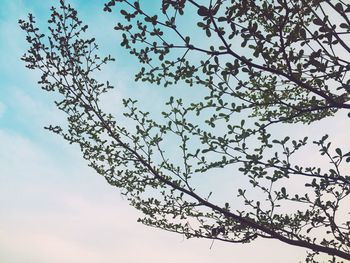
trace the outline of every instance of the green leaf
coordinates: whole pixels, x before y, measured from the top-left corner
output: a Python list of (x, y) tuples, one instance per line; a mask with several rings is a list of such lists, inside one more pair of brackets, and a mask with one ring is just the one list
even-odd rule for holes
[(342, 152), (340, 148), (336, 148), (335, 150), (338, 155), (341, 156), (342, 156)]
[(200, 6), (197, 11), (198, 15), (201, 16), (208, 16), (209, 14), (209, 10), (204, 6)]

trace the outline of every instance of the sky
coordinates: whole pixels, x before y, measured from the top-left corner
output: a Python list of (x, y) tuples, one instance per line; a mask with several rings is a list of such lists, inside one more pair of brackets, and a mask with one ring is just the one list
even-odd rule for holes
[[(106, 263), (119, 262), (126, 263), (149, 262), (156, 263), (171, 262), (270, 262), (298, 262), (303, 260), (305, 253), (303, 249), (292, 247), (276, 241), (258, 241), (246, 245), (215, 242), (212, 249), (210, 240), (186, 240), (180, 235), (144, 226), (136, 222), (138, 214), (120, 194), (119, 190), (108, 185), (105, 180), (90, 169), (82, 158), (78, 148), (68, 144), (60, 138), (43, 129), (45, 125), (62, 121), (63, 117), (55, 108), (52, 97), (41, 90), (37, 85), (38, 73), (27, 70), (20, 58), (26, 49), (25, 36), (18, 27), (17, 20), (26, 17), (27, 12), (32, 12), (41, 26), (45, 27), (45, 22), (48, 18), (50, 6), (59, 1), (29, 0), (1, 0), (0, 19), (0, 195), (0, 262), (7, 263)], [(116, 111), (120, 110), (120, 98), (127, 96), (143, 97), (147, 96), (146, 106), (165, 98), (156, 88), (150, 88), (133, 82), (133, 70), (137, 62), (129, 57), (119, 46), (120, 37), (113, 29), (115, 14), (107, 14), (102, 11), (104, 1), (91, 1), (73, 0), (73, 4), (83, 21), (89, 25), (89, 34), (95, 36), (103, 51), (110, 53), (117, 59), (115, 63), (100, 74), (99, 77), (109, 79), (117, 88), (105, 102), (107, 108)], [(338, 142), (349, 142), (343, 132), (348, 126), (336, 121), (332, 127), (338, 127)], [(317, 132), (320, 127), (315, 126), (305, 129), (300, 133)]]

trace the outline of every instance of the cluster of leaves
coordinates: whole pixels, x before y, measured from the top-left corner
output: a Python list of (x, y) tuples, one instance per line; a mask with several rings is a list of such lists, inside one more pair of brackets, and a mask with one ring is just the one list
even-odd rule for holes
[[(334, 263), (338, 258), (350, 259), (350, 220), (339, 215), (350, 194), (350, 177), (343, 172), (350, 159), (350, 152), (332, 148), (327, 136), (315, 141), (321, 156), (331, 164), (329, 168), (305, 167), (295, 163), (295, 156), (307, 146), (308, 138), (294, 140), (290, 138), (273, 139), (268, 130), (269, 126), (281, 122), (311, 122), (333, 114), (336, 110), (350, 108), (347, 103), (349, 63), (335, 53), (337, 44), (346, 50), (346, 44), (341, 37), (350, 31), (347, 15), (350, 8), (341, 2), (334, 5), (331, 1), (259, 1), (210, 1), (209, 6), (202, 6), (192, 0), (161, 1), (161, 14), (149, 15), (139, 2), (131, 3), (125, 0), (111, 1), (105, 4), (105, 11), (112, 11), (114, 4), (127, 5), (120, 12), (127, 22), (117, 24), (116, 29), (124, 31), (122, 45), (139, 58), (140, 63), (150, 64), (150, 69), (142, 68), (135, 79), (168, 85), (183, 80), (190, 85), (203, 85), (208, 88), (205, 100), (186, 105), (182, 100), (171, 97), (162, 113), (162, 121), (155, 121), (148, 113), (140, 110), (133, 99), (124, 99), (125, 116), (135, 122), (135, 130), (119, 126), (114, 117), (101, 109), (100, 100), (102, 94), (113, 88), (109, 83), (99, 83), (91, 74), (113, 59), (109, 57), (101, 58), (96, 53), (98, 48), (94, 39), (84, 39), (83, 34), (88, 28), (78, 19), (76, 10), (61, 0), (59, 10), (52, 8), (49, 22), (49, 37), (45, 37), (35, 25), (34, 17), (30, 15), (28, 21), (20, 21), (20, 26), (26, 33), (30, 48), (23, 58), (28, 68), (42, 71), (40, 83), (43, 89), (61, 94), (61, 100), (56, 103), (59, 109), (67, 114), (68, 127), (48, 126), (49, 130), (62, 136), (71, 143), (80, 145), (84, 157), (94, 169), (110, 183), (121, 189), (132, 205), (145, 215), (139, 219), (144, 224), (183, 234), (188, 238), (196, 237), (243, 243), (259, 238), (273, 238), (289, 244), (310, 249), (307, 262), (315, 262), (314, 256), (321, 252), (331, 255)], [(195, 183), (207, 173), (235, 173), (247, 182), (247, 187), (239, 189), (234, 198), (222, 203), (215, 201), (216, 192), (201, 194)], [(220, 45), (205, 47), (195, 45), (194, 40), (180, 33), (178, 16), (186, 16), (186, 9), (192, 7), (198, 12), (198, 29), (204, 30), (207, 38), (218, 37)], [(328, 5), (346, 20), (339, 25), (345, 32), (338, 32), (336, 26), (330, 26), (330, 17), (322, 16), (324, 5)], [(186, 59), (191, 52), (200, 52), (205, 59), (195, 64), (195, 59)], [(246, 109), (251, 121), (238, 121), (238, 113)], [(182, 43), (176, 44), (174, 39), (165, 40), (165, 35), (174, 31)], [(240, 43), (245, 55), (235, 52), (234, 42)], [(179, 58), (169, 59), (176, 50), (185, 51)], [(178, 145), (175, 157), (169, 150), (169, 144)], [(286, 186), (300, 183), (303, 187), (296, 189)], [(262, 197), (256, 200), (254, 192), (259, 192)], [(151, 65), (158, 60), (159, 66)]]
[[(182, 80), (190, 85), (199, 84), (208, 87), (211, 91), (210, 97), (216, 102), (211, 107), (224, 106), (228, 114), (246, 109), (253, 109), (251, 115), (269, 121), (297, 122), (301, 121), (307, 123), (332, 115), (338, 108), (348, 108), (350, 78), (346, 75), (350, 68), (347, 60), (343, 58), (350, 50), (345, 37), (350, 33), (350, 25), (348, 17), (350, 6), (340, 1), (335, 4), (328, 0), (299, 1), (285, 0), (272, 1), (234, 0), (222, 0), (212, 1), (206, 6), (193, 0), (181, 1), (162, 0), (162, 12), (158, 14), (147, 13), (147, 3), (118, 0), (111, 0), (106, 5), (106, 11), (112, 11), (112, 7), (118, 2), (121, 15), (125, 18), (125, 22), (118, 22), (115, 29), (123, 32), (123, 46), (139, 59), (140, 63), (149, 65), (151, 67), (142, 67), (135, 79), (153, 83), (169, 85)], [(194, 24), (191, 28), (186, 24), (181, 30), (181, 15)], [(196, 62), (190, 54), (200, 53), (202, 59)], [(238, 99), (242, 104), (231, 106), (232, 97)], [(191, 17), (185, 17), (185, 8), (189, 9)], [(341, 18), (341, 22), (333, 21), (337, 16)], [(196, 18), (192, 15), (195, 11), (199, 14)], [(326, 14), (334, 12), (333, 17)]]

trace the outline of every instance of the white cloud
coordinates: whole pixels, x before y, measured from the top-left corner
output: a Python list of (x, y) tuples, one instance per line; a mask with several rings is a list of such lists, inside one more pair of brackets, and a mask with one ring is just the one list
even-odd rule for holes
[[(105, 181), (90, 170), (86, 168), (85, 163), (78, 157), (73, 149), (56, 149), (66, 156), (58, 159), (50, 146), (42, 147), (24, 137), (8, 132), (0, 131), (0, 203), (0, 259), (4, 262), (19, 263), (24, 262), (28, 263), (35, 262), (66, 263), (123, 262), (127, 263), (146, 262), (200, 262), (204, 263), (230, 259), (239, 262), (259, 262), (260, 253), (264, 253), (267, 262), (276, 262), (283, 257), (282, 251), (294, 252), (285, 262), (295, 262), (304, 255), (304, 250), (288, 247), (278, 242), (268, 243), (264, 241), (245, 246), (216, 242), (210, 251), (210, 240), (196, 240), (184, 241), (182, 236), (169, 233), (144, 226), (136, 223), (137, 213), (125, 202), (121, 201), (118, 190), (107, 185)], [(278, 248), (278, 253), (275, 248), (273, 253), (265, 255), (271, 244)]]
[[(121, 262), (125, 263), (148, 262), (201, 262), (205, 263), (222, 261), (237, 262), (261, 262), (264, 255), (264, 262), (296, 262), (303, 259), (304, 250), (286, 246), (278, 242), (268, 242), (263, 240), (247, 245), (237, 245), (215, 242), (212, 250), (209, 250), (211, 240), (197, 240), (183, 241), (181, 236), (146, 227), (136, 223), (137, 213), (125, 203), (121, 201), (117, 189), (108, 186), (104, 180), (88, 168), (76, 148), (50, 137), (38, 138), (34, 141), (28, 137), (11, 132), (0, 131), (0, 261), (15, 263), (47, 263), (68, 263)], [(42, 91), (38, 91), (34, 96), (22, 87), (11, 89), (11, 99), (5, 103), (7, 107), (16, 105), (16, 112), (22, 114), (24, 126), (28, 128), (35, 124), (62, 122), (63, 118), (53, 106), (49, 106), (36, 96)], [(16, 21), (11, 20), (0, 25), (2, 39), (10, 39), (1, 54), (6, 54), (2, 61), (8, 62), (3, 66), (15, 70), (12, 76), (19, 75), (18, 65), (23, 66), (18, 59), (23, 50), (23, 35), (19, 33)], [(109, 79), (116, 85), (115, 98), (109, 95), (104, 100), (107, 111), (118, 112), (123, 108), (115, 103), (127, 92), (125, 86), (130, 85), (128, 77), (132, 78), (128, 72), (108, 70), (98, 76), (102, 79)], [(156, 109), (160, 99), (167, 97), (158, 88), (142, 89), (137, 85), (136, 89), (130, 88), (129, 94), (137, 93), (138, 98), (144, 98), (147, 104)], [(24, 73), (23, 82), (34, 84), (34, 74)], [(12, 13), (25, 14), (22, 6)], [(95, 24), (95, 28), (101, 29), (101, 25)], [(179, 91), (174, 88), (173, 93)]]

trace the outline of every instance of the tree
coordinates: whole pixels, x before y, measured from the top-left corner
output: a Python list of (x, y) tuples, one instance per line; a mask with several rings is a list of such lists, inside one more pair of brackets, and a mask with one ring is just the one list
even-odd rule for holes
[[(138, 220), (147, 225), (182, 234), (189, 238), (204, 238), (236, 243), (248, 243), (258, 238), (275, 239), (291, 245), (306, 248), (308, 252), (306, 262), (316, 262), (318, 253), (329, 254), (331, 263), (350, 259), (350, 222), (347, 208), (350, 191), (350, 178), (347, 174), (350, 160), (350, 152), (332, 146), (326, 134), (312, 143), (318, 147), (322, 163), (306, 167), (295, 162), (295, 156), (305, 153), (309, 138), (296, 139), (272, 137), (271, 128), (277, 125), (292, 127), (298, 123), (307, 124), (332, 116), (339, 110), (349, 110), (350, 78), (346, 75), (350, 69), (348, 57), (350, 50), (347, 39), (350, 29), (350, 5), (340, 0), (275, 0), (210, 0), (204, 5), (195, 0), (159, 1), (161, 10), (155, 14), (148, 13), (146, 4), (141, 1), (113, 0), (105, 4), (104, 10), (110, 12), (116, 3), (125, 22), (117, 22), (115, 29), (123, 32), (122, 45), (144, 65), (135, 76), (136, 80), (167, 86), (179, 83), (205, 87), (206, 97), (186, 103), (180, 98), (170, 97), (162, 113), (162, 120), (156, 120), (147, 112), (140, 110), (135, 100), (129, 99), (122, 100), (126, 110), (124, 115), (135, 122), (135, 128), (120, 126), (116, 118), (101, 109), (100, 97), (112, 88), (109, 82), (99, 83), (92, 74), (103, 65), (114, 60), (110, 56), (103, 58), (96, 54), (97, 46), (94, 39), (85, 39), (82, 34), (88, 29), (77, 16), (77, 11), (62, 0), (58, 10), (52, 7), (48, 39), (35, 25), (34, 17), (30, 14), (28, 21), (19, 20), (21, 28), (26, 32), (30, 49), (22, 58), (30, 69), (36, 69), (43, 72), (39, 83), (44, 90), (61, 93), (61, 100), (56, 103), (57, 107), (67, 114), (67, 128), (50, 125), (47, 129), (80, 146), (83, 156), (95, 170), (111, 184), (119, 188), (133, 206), (145, 215)], [(197, 189), (205, 175), (218, 176), (225, 171), (240, 176), (243, 185), (231, 199), (221, 202), (217, 198), (221, 194), (214, 191), (205, 192)], [(186, 23), (186, 31), (192, 26), (191, 37), (183, 33), (181, 18), (187, 19), (190, 14), (192, 24)], [(170, 156), (169, 144), (179, 145), (174, 158)], [(297, 189), (293, 188), (294, 183), (304, 186)], [(325, 161), (331, 164), (323, 168)], [(200, 60), (194, 55), (200, 53)]]

